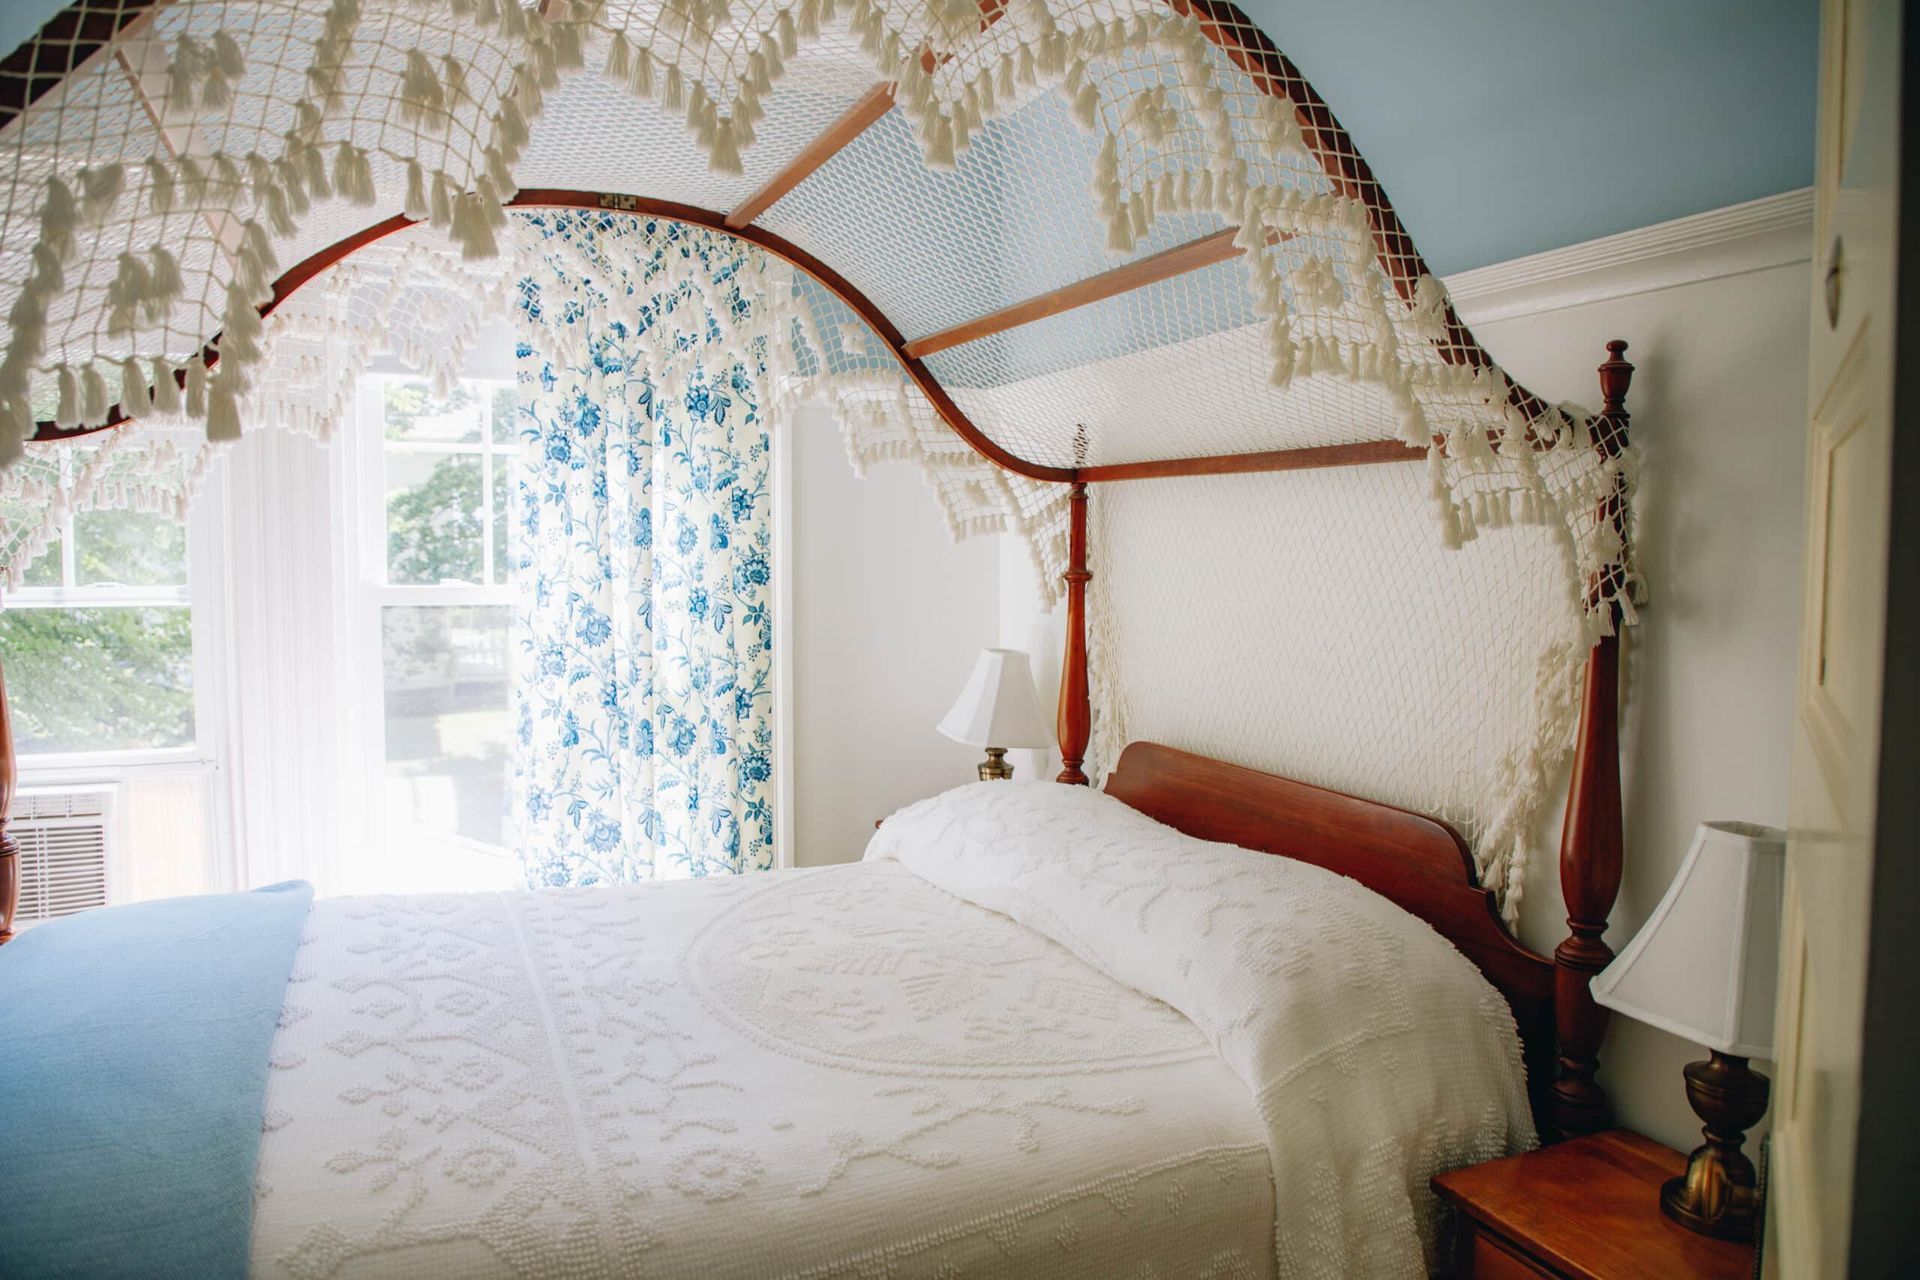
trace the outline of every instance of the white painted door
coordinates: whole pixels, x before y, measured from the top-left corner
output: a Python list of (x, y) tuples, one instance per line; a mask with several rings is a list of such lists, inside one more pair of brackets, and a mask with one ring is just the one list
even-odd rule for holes
[(1859, 1111), (1861, 1051), (1882, 687), (1892, 444), (1901, 10), (1898, 0), (1827, 0), (1824, 7), (1817, 173), (1816, 268), (1813, 288), (1805, 580), (1785, 904), (1766, 1254), (1766, 1274), (1785, 1278), (1846, 1274)]

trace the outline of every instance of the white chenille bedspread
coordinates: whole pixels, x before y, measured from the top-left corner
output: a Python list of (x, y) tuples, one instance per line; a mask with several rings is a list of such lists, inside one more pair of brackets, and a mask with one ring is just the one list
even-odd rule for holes
[[(1095, 882), (1122, 827), (1080, 788), (985, 785), (920, 804), (889, 821), (874, 844), (907, 860), (618, 889), (319, 901), (295, 963), (267, 1097), (252, 1250), (255, 1275), (297, 1277), (1231, 1277), (1418, 1269), (1426, 1172), (1505, 1151), (1529, 1138), (1511, 1029), (1489, 1015), (1499, 997), (1422, 925), (1318, 872), (1300, 881), (1304, 904), (1239, 865), (1281, 861), (1242, 853), (1219, 868), (1221, 894), (1254, 900), (1195, 913), (1201, 847), (1141, 818), (1128, 875), (1160, 857), (1160, 893)], [(1208, 993), (1261, 990), (1274, 1010), (1340, 1007), (1343, 1034), (1299, 1013), (1277, 1021), (1307, 1036), (1279, 1074), (1248, 1088), (1244, 1047), (1265, 1016), (1222, 1020)], [(1056, 943), (1049, 935), (1056, 877), (1032, 875), (1032, 860), (1086, 868)], [(1301, 934), (1302, 949), (1209, 946), (1264, 925)], [(1200, 979), (1205, 964), (1251, 960), (1260, 970)], [(1357, 1005), (1359, 973), (1384, 986)], [(1389, 955), (1332, 956), (1338, 950), (1384, 945)], [(1155, 997), (1193, 1001), (1185, 1017)]]
[(935, 884), (1043, 932), (1107, 974), (1178, 1009), (1205, 1033), (1256, 1102), (1269, 1148), (1276, 1200), (1275, 1251), (1281, 1276), (1422, 1276), (1432, 1248), (1436, 1207), (1427, 1183), (1434, 1173), (1526, 1148), (1535, 1142), (1517, 1035), (1505, 1000), (1462, 955), (1424, 923), (1353, 881), (1301, 862), (1186, 837), (1097, 791), (1051, 784), (973, 784), (921, 802), (894, 816), (872, 840), (867, 858), (895, 857)]

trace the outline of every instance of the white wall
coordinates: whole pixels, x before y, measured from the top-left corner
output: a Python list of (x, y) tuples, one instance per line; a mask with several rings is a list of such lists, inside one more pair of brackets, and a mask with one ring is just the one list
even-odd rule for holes
[(824, 411), (808, 406), (793, 419), (791, 502), (793, 841), (796, 866), (858, 859), (879, 820), (906, 803), (970, 780), (981, 752), (938, 736), (933, 727), (957, 696), (980, 649), (996, 643), (999, 578), (997, 539), (952, 543), (933, 495), (911, 465), (876, 465), (864, 479), (854, 476), (835, 425)]
[[(1605, 337), (1627, 337), (1636, 372), (1628, 403), (1646, 462), (1637, 508), (1640, 553), (1652, 596), (1641, 626), (1630, 634), (1621, 745), (1626, 823), (1624, 877), (1608, 940), (1620, 949), (1664, 894), (1700, 820), (1731, 818), (1785, 825), (1801, 583), (1802, 481), (1805, 440), (1808, 266), (1800, 263), (1476, 327), (1489, 350), (1530, 387), (1549, 398), (1595, 399), (1593, 366)], [(1680, 1069), (1705, 1051), (1629, 1019), (1614, 1018), (1603, 1054), (1603, 1075), (1623, 1123), (1683, 1149), (1697, 1143), (1698, 1124), (1685, 1100)], [(1536, 866), (1520, 922), (1522, 940), (1544, 952), (1564, 937), (1564, 908), (1553, 866)]]
[[(1478, 273), (1479, 281), (1451, 281), (1465, 316), (1490, 352), (1519, 380), (1549, 399), (1597, 404), (1596, 368), (1608, 338), (1626, 338), (1637, 370), (1628, 403), (1646, 463), (1638, 504), (1640, 554), (1653, 595), (1629, 641), (1622, 744), (1626, 824), (1625, 872), (1609, 939), (1623, 947), (1663, 894), (1700, 820), (1733, 818), (1784, 825), (1799, 601), (1808, 270), (1799, 248), (1810, 239), (1775, 219), (1765, 234), (1730, 244), (1697, 236), (1686, 253), (1594, 271), (1592, 245), (1541, 257), (1582, 265), (1577, 278), (1555, 281), (1515, 264)], [(1685, 1100), (1680, 1068), (1706, 1051), (1661, 1032), (1616, 1017), (1603, 1052), (1602, 1079), (1612, 1094), (1620, 1122), (1684, 1150), (1697, 1143), (1698, 1124)], [(1057, 689), (1062, 619), (1040, 613), (1021, 549), (1002, 539), (1001, 643), (1034, 650), (1041, 696), (1049, 707)], [(1519, 933), (1528, 946), (1547, 953), (1566, 935), (1555, 860), (1547, 855), (1530, 868)], [(1540, 847), (1558, 848), (1558, 812)]]

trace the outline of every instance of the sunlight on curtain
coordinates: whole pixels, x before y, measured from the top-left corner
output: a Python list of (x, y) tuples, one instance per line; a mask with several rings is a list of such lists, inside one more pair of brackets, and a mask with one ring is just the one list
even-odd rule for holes
[(763, 868), (773, 865), (770, 439), (764, 409), (772, 289), (783, 284), (757, 249), (700, 230), (616, 214), (559, 212), (525, 215), (517, 308), (521, 453), (511, 515), (518, 604), (514, 651), (513, 840), (532, 886), (590, 885)]

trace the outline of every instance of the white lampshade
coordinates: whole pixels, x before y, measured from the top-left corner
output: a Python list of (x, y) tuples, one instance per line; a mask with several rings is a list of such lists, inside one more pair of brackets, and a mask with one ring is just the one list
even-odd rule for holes
[(1777, 829), (1737, 822), (1701, 823), (1688, 855), (1662, 901), (1628, 947), (1590, 983), (1595, 1000), (1601, 1005), (1728, 1055), (1766, 1058), (1771, 1057), (1786, 835)]
[(938, 726), (939, 733), (963, 744), (1004, 748), (1038, 748), (1052, 745), (1053, 737), (1042, 717), (1025, 651), (991, 648), (983, 650), (962, 693)]

